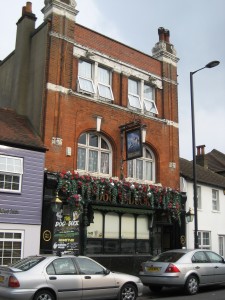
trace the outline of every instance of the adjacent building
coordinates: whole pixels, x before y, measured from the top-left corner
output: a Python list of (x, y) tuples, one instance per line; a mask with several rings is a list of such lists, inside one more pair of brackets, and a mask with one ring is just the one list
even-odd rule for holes
[(44, 177), (43, 173), (45, 161), (45, 153), (46, 149), (41, 140), (35, 133), (26, 117), (19, 116), (13, 111), (9, 109), (0, 109), (0, 264), (8, 264), (25, 256), (39, 253), (40, 249), (40, 240), (42, 213), (42, 205)]
[[(198, 244), (199, 248), (210, 249), (219, 253), (224, 256), (225, 254), (225, 221), (224, 217), (225, 213), (225, 204), (224, 200), (225, 196), (225, 180), (224, 176), (218, 174), (214, 170), (223, 170), (223, 163), (219, 163), (224, 161), (224, 154), (214, 149), (211, 153), (205, 154), (204, 146), (197, 146), (196, 167), (197, 189), (197, 203), (198, 211), (197, 209), (198, 221)], [(181, 190), (187, 194), (186, 210), (188, 211), (189, 207), (193, 211), (194, 204), (193, 203), (193, 162), (181, 158), (180, 161), (181, 186)], [(194, 248), (194, 222), (186, 223), (186, 240), (188, 248)], [(208, 165), (208, 158), (210, 161), (210, 165)]]

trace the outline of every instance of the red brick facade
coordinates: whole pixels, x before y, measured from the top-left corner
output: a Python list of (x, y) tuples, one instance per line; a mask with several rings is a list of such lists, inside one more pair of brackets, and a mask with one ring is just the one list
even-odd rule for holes
[[(111, 144), (113, 152), (113, 176), (120, 176), (121, 146), (119, 126), (140, 119), (147, 127), (146, 144), (153, 150), (156, 160), (156, 183), (160, 183), (164, 186), (169, 186), (173, 188), (179, 188), (179, 157), (178, 126), (174, 125), (178, 123), (177, 75), (176, 65), (167, 62), (163, 62), (152, 57), (75, 23), (61, 16), (53, 14), (50, 29), (53, 34), (49, 35), (48, 69), (46, 82), (61, 88), (71, 90), (71, 92), (66, 92), (48, 89), (46, 93), (46, 116), (44, 141), (49, 150), (46, 156), (46, 167), (49, 171), (76, 170), (77, 166), (77, 142), (81, 133), (92, 130), (96, 130), (96, 116), (102, 116), (101, 134), (105, 136)], [(112, 70), (112, 88), (115, 101), (111, 104), (100, 101), (95, 101), (84, 95), (77, 93), (78, 57), (73, 54), (74, 44), (82, 48), (103, 55), (137, 70), (154, 75), (162, 81), (162, 89), (156, 88), (155, 97), (158, 114), (153, 118), (135, 112), (127, 108), (128, 100), (128, 74)], [(52, 144), (52, 137), (58, 137), (62, 139), (62, 146)], [(66, 156), (66, 147), (72, 147), (72, 156)], [(176, 167), (171, 168), (171, 162), (175, 163)], [(124, 174), (126, 178), (126, 162), (124, 168)]]

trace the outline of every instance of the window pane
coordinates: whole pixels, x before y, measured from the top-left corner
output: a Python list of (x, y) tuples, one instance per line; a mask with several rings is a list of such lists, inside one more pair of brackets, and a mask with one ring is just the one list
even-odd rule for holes
[(135, 237), (135, 220), (133, 215), (125, 214), (123, 214), (121, 220), (121, 239), (134, 239)]
[(89, 153), (89, 159), (88, 170), (91, 172), (97, 172), (98, 160), (98, 152), (96, 151), (90, 150)]
[(84, 144), (85, 146), (87, 142), (86, 141), (87, 134), (82, 134), (79, 138), (78, 143), (80, 144)]
[(148, 180), (152, 181), (152, 162), (146, 162), (146, 177), (145, 175), (146, 180)]
[(101, 153), (101, 168), (100, 172), (104, 174), (109, 174), (109, 154), (107, 153)]
[(149, 239), (149, 229), (148, 227), (149, 221), (147, 216), (138, 216), (137, 219), (137, 239)]
[[(105, 217), (105, 238), (119, 238), (119, 216), (117, 214), (113, 213), (107, 213)], [(113, 227), (112, 225), (113, 223)]]
[(130, 160), (127, 162), (128, 166), (128, 177), (134, 177), (133, 170), (133, 160)]
[(83, 61), (79, 61), (79, 76), (83, 76), (83, 77), (91, 79), (92, 77), (92, 65), (90, 63)]
[(99, 67), (98, 70), (98, 82), (108, 85), (110, 84), (110, 74), (109, 70)]
[(103, 98), (110, 99), (112, 100), (113, 99), (112, 95), (112, 91), (110, 86), (103, 85), (99, 83), (98, 86), (99, 96)]
[(102, 137), (101, 140), (101, 149), (105, 149), (109, 150), (108, 144), (106, 142)]
[(136, 175), (138, 179), (143, 179), (143, 162), (144, 161), (137, 159), (136, 164)]
[(97, 211), (94, 211), (94, 223), (91, 223), (90, 226), (87, 227), (87, 237), (90, 238), (102, 238), (103, 236), (102, 232), (103, 226), (103, 217), (101, 213)]
[(86, 150), (84, 148), (80, 148), (79, 146), (78, 151), (77, 166), (78, 169), (85, 170), (86, 160)]
[(147, 99), (153, 100), (153, 88), (151, 86), (145, 85), (144, 86), (144, 98)]
[(90, 136), (89, 139), (89, 145), (94, 147), (98, 147), (98, 136), (94, 134), (90, 133), (89, 136)]
[(155, 103), (151, 101), (144, 100), (145, 110), (151, 113), (157, 114), (158, 112), (156, 108)]
[(139, 96), (131, 95), (130, 94), (128, 95), (129, 105), (136, 108), (141, 109), (140, 98)]
[(138, 82), (134, 80), (128, 79), (128, 93), (132, 93), (133, 94), (138, 95)]
[(80, 85), (80, 89), (89, 93), (93, 93), (92, 94), (95, 92), (94, 89), (93, 81), (91, 80), (80, 77), (78, 77), (79, 85)]
[(118, 254), (119, 252), (119, 240), (115, 240), (109, 239), (111, 240), (105, 240), (104, 243), (104, 252), (107, 254)]

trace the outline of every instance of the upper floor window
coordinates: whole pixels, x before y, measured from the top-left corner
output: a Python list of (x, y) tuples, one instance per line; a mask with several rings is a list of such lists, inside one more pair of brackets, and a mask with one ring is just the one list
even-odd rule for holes
[(108, 141), (102, 136), (93, 132), (88, 132), (90, 133), (85, 133), (80, 136), (78, 142), (77, 169), (85, 171), (91, 173), (97, 173), (111, 176), (112, 172), (112, 152), (111, 147)]
[(217, 211), (219, 211), (219, 191), (214, 189), (212, 189), (212, 210)]
[(111, 86), (111, 71), (108, 69), (98, 65), (98, 63), (92, 63), (85, 61), (81, 60), (79, 61), (78, 74), (78, 91), (82, 93), (88, 94), (92, 96), (95, 96), (103, 100), (114, 100), (114, 99)]
[(24, 159), (15, 157), (9, 156), (0, 155), (0, 191), (13, 192), (21, 192), (21, 186), (23, 171), (23, 160)]
[(197, 208), (200, 209), (202, 208), (201, 193), (201, 187), (199, 186), (197, 186)]
[(155, 102), (155, 98), (154, 94), (155, 92), (154, 88), (150, 85), (146, 84), (143, 80), (140, 81), (132, 79), (128, 79), (128, 99), (129, 107), (132, 109), (140, 110), (144, 113), (151, 114), (158, 114), (158, 111)]
[(155, 157), (153, 153), (148, 147), (144, 146), (143, 147), (143, 156), (140, 158), (135, 159), (127, 161), (128, 167), (128, 176), (137, 180), (146, 180), (155, 182)]

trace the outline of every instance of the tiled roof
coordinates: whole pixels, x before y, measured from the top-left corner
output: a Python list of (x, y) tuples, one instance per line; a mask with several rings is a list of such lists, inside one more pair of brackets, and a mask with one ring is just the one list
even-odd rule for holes
[(10, 109), (0, 108), (0, 144), (16, 147), (27, 149), (32, 149), (38, 151), (47, 151), (40, 137), (36, 134), (27, 118), (19, 115), (14, 111)]
[[(208, 185), (220, 188), (225, 188), (225, 177), (214, 172), (201, 166), (196, 164), (196, 175), (197, 183), (202, 184)], [(182, 158), (180, 158), (180, 176), (181, 176), (188, 180), (193, 181), (193, 162)]]
[(206, 154), (205, 155), (206, 158), (208, 163), (208, 168), (213, 171), (217, 173), (225, 171), (225, 154), (215, 149), (212, 150), (212, 151)]

